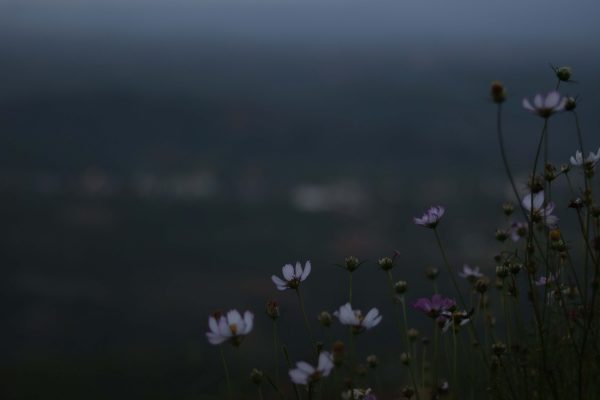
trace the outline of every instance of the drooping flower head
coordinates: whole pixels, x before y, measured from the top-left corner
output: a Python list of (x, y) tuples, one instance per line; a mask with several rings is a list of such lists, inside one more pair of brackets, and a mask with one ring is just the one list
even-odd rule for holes
[(414, 308), (423, 312), (432, 318), (436, 318), (440, 316), (442, 312), (447, 311), (453, 311), (456, 306), (456, 302), (452, 299), (446, 298), (439, 294), (434, 294), (431, 299), (427, 298), (422, 298), (418, 299), (412, 304), (413, 308)]
[(302, 281), (303, 281), (307, 278), (311, 271), (311, 264), (309, 260), (305, 264), (304, 269), (299, 261), (296, 263), (295, 268), (290, 264), (284, 265), (282, 269), (282, 274), (284, 279), (279, 278), (278, 276), (274, 275), (271, 278), (277, 289), (281, 291), (289, 289), (297, 289)]
[(208, 323), (210, 331), (206, 333), (207, 338), (209, 342), (214, 345), (218, 345), (229, 340), (234, 346), (239, 346), (243, 340), (244, 336), (251, 332), (253, 325), (254, 314), (247, 310), (242, 317), (238, 311), (234, 309), (225, 314), (217, 313), (209, 317)]
[(444, 207), (440, 206), (432, 206), (425, 212), (421, 218), (415, 217), (413, 222), (417, 225), (423, 226), (429, 228), (435, 228), (438, 224), (443, 215), (444, 215), (445, 211)]
[(527, 98), (524, 98), (522, 104), (525, 109), (543, 118), (548, 118), (553, 114), (564, 110), (567, 101), (566, 97), (561, 96), (558, 91), (550, 91), (547, 95), (537, 94), (533, 100), (533, 106)]
[(556, 205), (552, 202), (551, 202), (544, 206), (544, 192), (541, 191), (534, 194), (535, 195), (528, 194), (523, 198), (522, 203), (525, 209), (531, 213), (533, 222), (540, 223), (545, 223), (549, 228), (555, 228), (558, 222), (558, 217), (552, 214)]
[(319, 380), (323, 377), (327, 377), (330, 373), (334, 366), (331, 354), (327, 352), (320, 352), (318, 362), (317, 368), (303, 361), (296, 363), (296, 368), (289, 371), (289, 375), (291, 379), (295, 384), (306, 385), (313, 383)]
[(370, 329), (379, 324), (382, 318), (377, 308), (373, 308), (364, 316), (360, 310), (353, 310), (350, 303), (346, 303), (333, 313), (338, 319), (341, 324), (351, 326), (353, 334), (357, 334), (365, 330)]
[(471, 268), (469, 265), (465, 264), (463, 266), (463, 271), (458, 273), (459, 276), (466, 279), (471, 282), (473, 282), (478, 278), (482, 277), (483, 275), (480, 271), (479, 267), (477, 267)]

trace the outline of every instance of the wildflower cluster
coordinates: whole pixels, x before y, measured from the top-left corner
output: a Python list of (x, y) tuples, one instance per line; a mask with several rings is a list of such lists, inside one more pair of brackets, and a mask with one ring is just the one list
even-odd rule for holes
[[(561, 95), (559, 85), (571, 82), (572, 70), (567, 67), (553, 68), (557, 80), (556, 89), (521, 101), (524, 109), (544, 119), (533, 164), (526, 182), (516, 182), (506, 155), (500, 112), (509, 101), (507, 90), (501, 82), (493, 81), (490, 94), (498, 110), (497, 132), (502, 158), (515, 198), (502, 204), (503, 223), (494, 232), (500, 248), (487, 264), (464, 264), (458, 270), (445, 249), (441, 223), (447, 212), (443, 206), (432, 206), (412, 223), (427, 228), (433, 246), (439, 250), (441, 268), (429, 267), (424, 271), (432, 290), (424, 296), (413, 295), (414, 286), (407, 276), (397, 279), (399, 252), (370, 263), (349, 255), (339, 267), (347, 277), (348, 293), (336, 310), (323, 310), (309, 318), (302, 295), (312, 270), (311, 262), (283, 265), (281, 277), (273, 274), (274, 293), (291, 290), (297, 294), (298, 316), (302, 316), (310, 348), (295, 364), (277, 329), (279, 320), (294, 315), (281, 310), (277, 300), (268, 300), (265, 312), (273, 327), (273, 364), (271, 369), (251, 370), (251, 380), (258, 388), (259, 399), (263, 398), (262, 385), (268, 381), (274, 398), (313, 398), (374, 400), (400, 394), (406, 399), (475, 398), (513, 399), (561, 399), (575, 397), (581, 400), (599, 397), (600, 383), (596, 378), (600, 372), (600, 208), (594, 200), (594, 170), (600, 159), (600, 149), (586, 156), (575, 110), (575, 98)], [(353, 275), (363, 273), (362, 264), (370, 265), (387, 280), (390, 302), (395, 311), (390, 319), (396, 321), (400, 338), (381, 358), (374, 354), (361, 358), (358, 351), (367, 345), (361, 334), (381, 325), (380, 304), (366, 312), (353, 308)], [(254, 327), (254, 314), (232, 310), (225, 314), (216, 313), (209, 317), (207, 339), (211, 345), (231, 344), (239, 347)], [(551, 117), (564, 112), (574, 113), (576, 120), (577, 146), (573, 156), (559, 168), (550, 162), (551, 148), (548, 144), (548, 126)], [(395, 389), (390, 392), (380, 381), (380, 371), (387, 367), (388, 377), (393, 373)], [(454, 293), (450, 296), (442, 295), (437, 285), (439, 276), (447, 277)], [(577, 229), (574, 234), (565, 228), (565, 210), (573, 215)], [(571, 199), (567, 204), (561, 200), (560, 180), (563, 176)], [(222, 357), (230, 399), (234, 399), (226, 359)], [(331, 337), (335, 325), (345, 331), (346, 341)], [(283, 357), (287, 363), (287, 380), (278, 379)], [(311, 322), (320, 324), (320, 337), (314, 334)], [(449, 285), (444, 285), (442, 293), (449, 293)], [(374, 333), (365, 333), (365, 337), (374, 338)], [(361, 348), (356, 350), (359, 335)], [(430, 329), (422, 329), (429, 322)]]

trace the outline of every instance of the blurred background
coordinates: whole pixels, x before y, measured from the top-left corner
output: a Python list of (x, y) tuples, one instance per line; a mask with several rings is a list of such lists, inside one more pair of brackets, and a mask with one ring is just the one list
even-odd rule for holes
[[(384, 1), (0, 0), (0, 296), (0, 393), (3, 399), (214, 398), (224, 388), (217, 350), (206, 342), (207, 316), (216, 309), (254, 310), (256, 329), (239, 351), (226, 351), (242, 391), (251, 367), (271, 368), (271, 325), (263, 310), (267, 299), (278, 299), (282, 308), (281, 334), (296, 361), (309, 353), (294, 293), (277, 293), (270, 279), (286, 263), (311, 259), (314, 271), (303, 287), (311, 319), (322, 309), (331, 311), (346, 301), (347, 275), (333, 265), (351, 254), (368, 261), (356, 272), (355, 305), (360, 308), (380, 307), (384, 316), (382, 327), (371, 332), (372, 346), (360, 352), (384, 352), (394, 327), (384, 274), (375, 267), (376, 259), (400, 251), (395, 277), (409, 281), (409, 300), (432, 291), (423, 274), (427, 266), (443, 268), (430, 231), (413, 226), (411, 218), (435, 203), (448, 208), (441, 230), (454, 265), (478, 265), (493, 272), (494, 230), (505, 223), (499, 206), (510, 196), (495, 139), (495, 107), (488, 99), (490, 81), (500, 78), (509, 90), (505, 125), (510, 157), (521, 180), (526, 175), (542, 123), (521, 109), (520, 98), (555, 88), (556, 81), (549, 64), (572, 66), (577, 84), (562, 85), (563, 93), (580, 96), (581, 121), (589, 147), (598, 146), (600, 76), (598, 5), (594, 2), (514, 1)], [(555, 116), (551, 124), (551, 161), (562, 163), (577, 149), (572, 116)]]

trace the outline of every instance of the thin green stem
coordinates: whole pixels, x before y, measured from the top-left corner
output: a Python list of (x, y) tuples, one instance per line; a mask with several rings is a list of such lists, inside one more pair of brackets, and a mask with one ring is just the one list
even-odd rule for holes
[(301, 311), (303, 315), (306, 328), (309, 335), (312, 346), (315, 351), (316, 351), (316, 343), (313, 336), (312, 332), (305, 308), (303, 299), (299, 287), (298, 289), (297, 287), (296, 292), (301, 310)]
[(228, 393), (229, 400), (233, 400), (233, 394), (229, 370), (224, 354), (222, 346), (219, 346), (220, 354), (223, 366), (225, 373), (226, 380)]

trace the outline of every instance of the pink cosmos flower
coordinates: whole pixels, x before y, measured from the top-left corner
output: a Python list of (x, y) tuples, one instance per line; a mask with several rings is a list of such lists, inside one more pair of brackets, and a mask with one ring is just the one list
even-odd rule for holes
[(456, 302), (450, 298), (446, 298), (439, 294), (434, 294), (431, 299), (427, 298), (421, 298), (416, 300), (412, 305), (412, 307), (423, 312), (432, 318), (436, 318), (440, 316), (444, 311), (451, 311), (456, 307)]

